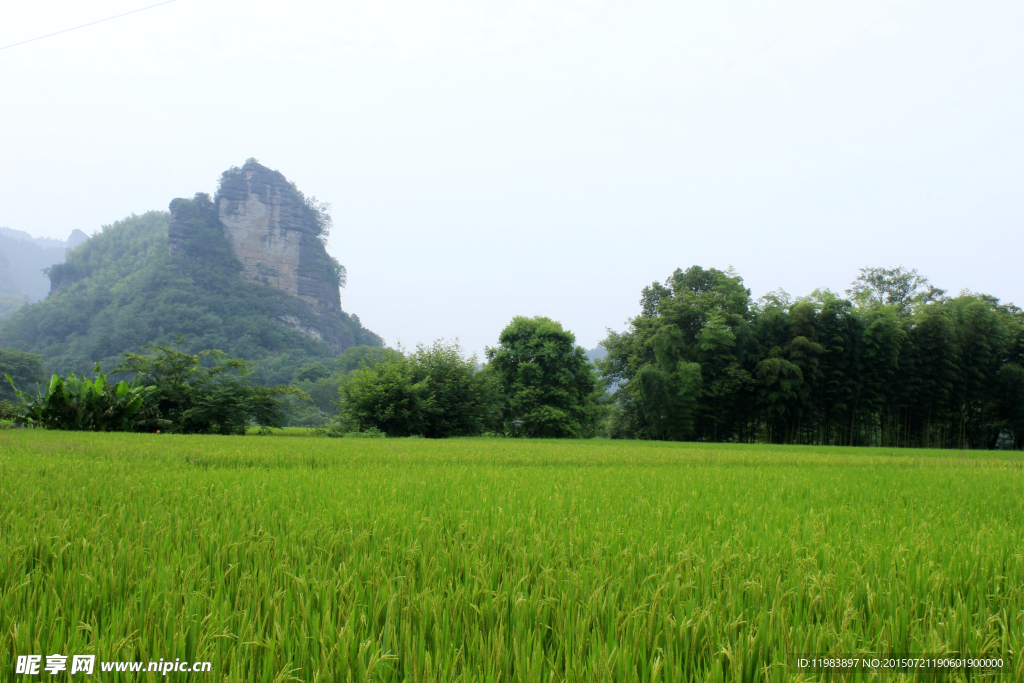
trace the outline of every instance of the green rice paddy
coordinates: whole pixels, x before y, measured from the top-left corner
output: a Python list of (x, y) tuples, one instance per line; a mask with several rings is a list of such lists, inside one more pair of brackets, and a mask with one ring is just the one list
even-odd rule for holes
[[(196, 660), (213, 662), (210, 674), (170, 673), (168, 679), (206, 681), (811, 681), (829, 676), (795, 669), (795, 653), (968, 654), (1005, 659), (1001, 672), (843, 674), (835, 680), (1024, 680), (1024, 459), (1018, 454), (936, 451), (578, 441), (271, 438), (68, 433), (5, 429), (0, 440), (0, 679), (30, 680), (13, 674), (17, 654), (96, 654), (98, 660)], [(96, 674), (92, 680), (160, 680), (160, 674)]]

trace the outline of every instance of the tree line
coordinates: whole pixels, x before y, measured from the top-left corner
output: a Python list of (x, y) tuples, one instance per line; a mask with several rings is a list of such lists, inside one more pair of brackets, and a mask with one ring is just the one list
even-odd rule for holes
[[(593, 364), (570, 332), (549, 318), (515, 317), (481, 363), (454, 342), (438, 341), (410, 352), (367, 346), (352, 347), (329, 364), (318, 360), (306, 363), (292, 376), (292, 384), (267, 387), (253, 382), (248, 362), (211, 351), (188, 355), (179, 345), (151, 345), (148, 354), (125, 353), (115, 370), (133, 379), (134, 384), (101, 384), (113, 402), (138, 408), (128, 422), (106, 421), (108, 427), (200, 433), (244, 433), (247, 428), (305, 424), (331, 436), (366, 434), (439, 438), (488, 434), (540, 438), (590, 437), (727, 442), (978, 449), (1024, 446), (1024, 312), (993, 297), (965, 291), (950, 297), (914, 270), (864, 268), (844, 296), (822, 289), (795, 300), (780, 289), (754, 301), (738, 274), (694, 266), (642, 290), (639, 313), (622, 333), (611, 332), (603, 343), (608, 355)], [(64, 391), (60, 410), (71, 411), (68, 396), (85, 391), (84, 378), (54, 378), (49, 389)], [(0, 360), (20, 374), (42, 371), (25, 353), (0, 351)]]
[(466, 356), (457, 342), (436, 341), (431, 345), (421, 345), (411, 354), (394, 353), (345, 377), (340, 384), (337, 414), (331, 432), (341, 434), (374, 430), (393, 436), (420, 436), (438, 438), (487, 434), (534, 438), (584, 438), (598, 435), (602, 402), (597, 371), (571, 333), (555, 321), (544, 317), (515, 317), (501, 333), (497, 347), (487, 349), (487, 364), (479, 366), (477, 356)]
[(844, 297), (823, 289), (794, 300), (780, 290), (754, 302), (738, 274), (694, 266), (642, 290), (639, 313), (623, 333), (611, 333), (604, 343), (609, 355), (601, 361), (604, 376), (618, 384), (617, 400), (607, 428), (610, 436), (626, 438), (875, 446), (989, 449), (1002, 444), (1024, 445), (1024, 313), (994, 297), (965, 291), (953, 297), (934, 287), (915, 270), (864, 268)]
[(0, 362), (15, 358), (20, 364), (12, 367), (18, 375), (18, 380), (6, 371), (6, 379), (15, 400), (0, 399), (0, 419), (10, 420), (14, 426), (83, 431), (123, 431), (194, 434), (245, 434), (251, 426), (267, 429), (287, 425), (290, 407), (286, 398), (303, 394), (296, 388), (288, 385), (266, 387), (252, 381), (253, 372), (246, 360), (228, 357), (219, 350), (207, 350), (193, 355), (182, 350), (184, 340), (180, 337), (173, 344), (145, 345), (143, 353), (126, 352), (110, 374), (128, 377), (117, 382), (108, 381), (108, 375), (97, 363), (92, 378), (69, 372), (65, 378), (55, 374), (48, 381), (38, 382), (34, 393), (26, 387), (26, 379), (42, 380), (42, 358), (7, 349), (0, 351)]
[(250, 427), (283, 428), (296, 413), (332, 411), (329, 424), (317, 420), (314, 433), (328, 436), (375, 435), (439, 438), (488, 434), (548, 438), (595, 436), (600, 396), (597, 372), (571, 334), (551, 319), (518, 317), (502, 333), (498, 347), (488, 350), (488, 364), (480, 367), (475, 356), (466, 356), (457, 341), (421, 345), (412, 353), (367, 346), (350, 348), (336, 360), (334, 373), (317, 360), (297, 370), (294, 384), (267, 387), (254, 382), (248, 362), (217, 351), (186, 353), (182, 337), (172, 344), (145, 345), (143, 353), (126, 352), (110, 374), (127, 377), (114, 384), (98, 364), (92, 377), (54, 375), (33, 394), (17, 387), (42, 376), (42, 358), (16, 351), (0, 352), (20, 379), (6, 375), (16, 402), (3, 402), (0, 413), (16, 425), (66, 430), (163, 432), (189, 434), (245, 434)]

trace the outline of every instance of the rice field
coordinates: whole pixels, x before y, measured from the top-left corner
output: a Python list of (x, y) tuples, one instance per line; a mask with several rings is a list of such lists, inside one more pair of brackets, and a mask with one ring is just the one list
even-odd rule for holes
[[(876, 670), (833, 675), (832, 680), (1024, 680), (1024, 461), (1019, 454), (937, 451), (576, 441), (271, 438), (68, 433), (6, 429), (0, 438), (0, 680), (389, 681), (813, 681), (831, 677), (795, 668), (795, 653), (970, 654), (1005, 659), (1002, 671), (922, 674)], [(213, 663), (209, 673), (16, 676), (14, 658), (31, 653), (95, 654), (99, 660), (199, 660)]]

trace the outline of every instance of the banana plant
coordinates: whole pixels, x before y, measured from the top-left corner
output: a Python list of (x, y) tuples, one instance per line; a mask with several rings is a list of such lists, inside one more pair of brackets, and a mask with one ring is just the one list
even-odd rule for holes
[[(112, 386), (108, 381), (105, 374), (101, 372), (92, 380), (70, 373), (65, 379), (55, 374), (43, 389), (38, 388), (35, 398), (15, 388), (15, 394), (22, 403), (16, 407), (15, 424), (53, 429), (88, 431), (130, 431), (144, 420), (143, 410), (146, 400), (157, 388), (152, 386), (143, 386), (137, 376), (130, 385), (123, 380)], [(7, 375), (8, 380), (14, 388), (12, 379)]]

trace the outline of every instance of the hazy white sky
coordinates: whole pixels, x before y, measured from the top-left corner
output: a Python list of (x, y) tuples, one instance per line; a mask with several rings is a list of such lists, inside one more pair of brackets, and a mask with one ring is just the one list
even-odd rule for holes
[[(172, 198), (215, 189), (220, 172), (252, 155), (335, 208), (330, 250), (350, 271), (342, 305), (392, 345), (459, 337), (469, 350), (483, 352), (513, 315), (546, 315), (561, 321), (588, 348), (637, 313), (641, 287), (689, 265), (737, 269), (756, 297), (779, 286), (798, 296), (821, 286), (842, 291), (864, 265), (916, 267), (941, 288), (983, 291), (1024, 306), (1024, 39), (1024, 4), (1019, 1), (732, 0), (603, 2), (586, 0), (307, 2), (178, 0), (165, 6), (0, 52), (0, 225), (63, 239), (75, 227), (89, 232), (131, 213), (165, 208)], [(0, 46), (152, 4), (152, 0), (37, 1), (4, 6)]]

